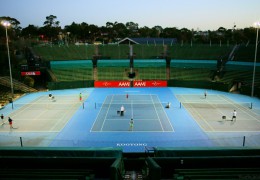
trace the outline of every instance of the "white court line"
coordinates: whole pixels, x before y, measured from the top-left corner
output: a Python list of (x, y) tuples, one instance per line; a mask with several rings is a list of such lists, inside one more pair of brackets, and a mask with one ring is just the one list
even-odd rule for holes
[(18, 119), (24, 122), (25, 121), (37, 120), (38, 121), (45, 121), (49, 120), (53, 121), (60, 120), (63, 118), (58, 117), (60, 118), (42, 118), (32, 119), (24, 118), (20, 118)]
[[(184, 104), (185, 109), (185, 111), (186, 109), (195, 121), (198, 126), (205, 131), (205, 127), (204, 129), (201, 125), (201, 123), (199, 123), (197, 119), (192, 115), (192, 113), (197, 114), (201, 119), (203, 121), (208, 125), (209, 129), (211, 129), (210, 133), (211, 132), (214, 131), (214, 128), (211, 126), (210, 125), (204, 117), (203, 119), (203, 117), (195, 108), (191, 107), (186, 108)], [(191, 111), (187, 110), (188, 108), (191, 109), (193, 110)]]
[[(158, 119), (141, 119), (139, 117), (137, 121), (158, 121)], [(126, 121), (127, 120), (128, 122), (128, 119), (105, 119), (108, 121)], [(134, 120), (135, 120), (135, 119), (134, 118)]]
[[(121, 131), (101, 131), (103, 132), (99, 131), (94, 131), (92, 132), (99, 133), (114, 133), (119, 132), (124, 133), (128, 133), (139, 132), (137, 133), (142, 132), (149, 132), (158, 133), (162, 133), (162, 131), (149, 131), (151, 130), (147, 131), (141, 131), (137, 130), (131, 131), (127, 130), (123, 130)], [(163, 131), (166, 132), (173, 132), (171, 131)]]
[[(106, 113), (102, 126), (100, 130), (97, 130), (93, 131), (93, 128), (96, 122), (99, 118), (100, 112), (101, 114), (102, 106), (101, 107), (98, 114), (96, 119), (93, 124), (90, 131), (93, 132), (103, 132), (103, 128), (105, 123), (105, 121), (126, 121), (126, 119), (107, 119), (108, 114), (110, 107), (110, 106), (112, 103), (113, 102), (118, 101), (122, 102), (119, 100), (112, 100), (117, 96), (123, 96), (122, 95), (118, 95), (114, 95), (106, 96), (106, 100), (104, 102), (106, 102), (108, 97), (112, 97), (111, 98), (110, 102), (107, 103), (109, 105), (107, 109)], [(166, 114), (165, 115), (169, 122), (172, 128), (172, 130), (170, 131), (165, 131), (162, 125), (162, 123), (159, 117), (158, 112), (156, 109), (154, 100), (152, 96), (154, 96), (158, 99), (159, 99), (157, 95), (156, 94), (152, 94), (148, 95), (146, 94), (144, 95), (150, 97), (150, 98), (149, 102), (148, 100), (146, 101), (153, 105), (158, 118), (159, 119), (138, 119), (138, 121), (158, 121), (161, 125), (161, 127), (162, 131), (157, 131), (160, 132), (173, 132), (174, 130), (167, 115), (165, 111), (162, 111)], [(133, 105), (133, 100), (131, 100), (131, 106), (132, 116), (134, 119), (133, 109), (134, 109), (132, 105)], [(134, 100), (134, 102), (139, 101), (143, 102), (145, 100)], [(161, 108), (164, 110), (162, 105), (161, 103)], [(157, 132), (155, 131), (149, 131), (152, 132)], [(113, 131), (111, 132), (115, 132), (117, 131)], [(107, 132), (109, 131), (104, 131)], [(123, 131), (118, 131), (121, 132)], [(148, 131), (143, 131), (146, 132)], [(144, 96), (143, 94), (142, 96)], [(139, 130), (138, 132), (140, 132)]]
[(236, 102), (234, 102), (226, 97), (222, 99), (224, 99), (224, 100), (232, 105), (246, 114), (251, 117), (255, 120), (260, 122), (260, 120), (254, 117), (250, 114), (247, 112), (250, 110), (244, 110), (247, 108), (243, 108), (245, 107), (238, 105), (240, 104), (236, 104)]
[[(147, 94), (132, 94), (135, 96), (150, 96)], [(126, 94), (114, 94), (112, 95), (107, 95), (110, 96), (121, 96)], [(156, 94), (149, 94), (152, 95), (158, 95)], [(128, 95), (131, 96), (131, 94)]]
[[(225, 115), (226, 116), (221, 110), (219, 110), (220, 109), (216, 107), (216, 104), (214, 110), (218, 110), (217, 111), (218, 112), (223, 116)], [(214, 103), (210, 103), (213, 101), (209, 101), (207, 98), (206, 101), (210, 106), (214, 107)], [(222, 101), (222, 99), (219, 100)], [(218, 95), (217, 96), (218, 98)]]
[[(70, 110), (66, 111), (67, 112), (62, 115), (64, 116), (60, 116), (62, 117), (58, 119), (60, 120), (56, 121), (57, 122), (53, 125), (55, 126), (52, 126), (51, 131), (52, 129), (53, 131), (54, 127), (55, 129), (58, 124), (59, 123), (61, 123), (59, 122), (65, 119), (66, 120), (64, 117), (68, 115), (70, 112), (72, 117), (74, 115), (71, 113), (76, 110), (72, 108), (74, 107), (73, 106), (75, 106), (75, 104), (74, 104)], [(69, 118), (68, 118), (66, 122), (62, 128), (61, 129), (61, 130), (65, 127), (67, 123), (71, 118), (71, 117)]]
[[(92, 125), (91, 130), (90, 128), (90, 132), (91, 132), (94, 126), (95, 125), (100, 113), (101, 113), (102, 107), (104, 103), (103, 103), (100, 109), (99, 110), (99, 111), (93, 124)], [(106, 98), (104, 102), (106, 102), (106, 101), (108, 97), (107, 95)], [(105, 120), (105, 119), (104, 118), (104, 120)], [(95, 132), (95, 131), (94, 130), (94, 132)]]
[[(35, 104), (35, 102), (39, 101), (41, 97), (40, 97), (37, 99), (36, 100), (34, 103), (33, 101), (31, 102), (24, 103), (24, 106), (23, 106), (18, 109), (13, 113), (10, 114), (12, 115), (8, 115), (14, 117), (15, 117), (19, 114), (23, 112), (28, 109)], [(14, 102), (14, 106), (15, 108), (15, 104)]]
[[(198, 126), (205, 131), (205, 127), (204, 129), (195, 117), (194, 119), (194, 115), (193, 117), (192, 112), (198, 115), (208, 126), (212, 131), (210, 132), (214, 131), (214, 129), (203, 117), (196, 109), (191, 106), (191, 107), (186, 108), (184, 104), (185, 110), (187, 110), (187, 112), (189, 112), (188, 108), (192, 109), (191, 113), (189, 113), (195, 121)], [(185, 102), (185, 97), (184, 97), (181, 95), (184, 100)]]
[(134, 115), (133, 108), (133, 104), (131, 99), (131, 117), (134, 119), (133, 113)]
[(156, 97), (159, 103), (160, 104), (161, 104), (161, 107), (170, 125), (171, 125), (172, 131), (175, 131), (170, 120), (167, 115), (167, 114), (164, 109), (166, 107), (163, 107), (162, 103), (160, 101), (160, 100), (157, 95), (153, 95), (155, 96), (155, 99)]
[(106, 120), (106, 118), (110, 109), (111, 104), (112, 100), (114, 97), (113, 95), (110, 101), (109, 106), (107, 109), (107, 111), (104, 119), (103, 122), (102, 126), (100, 130), (103, 131), (104, 124)]
[(162, 129), (164, 132), (164, 129), (159, 117), (158, 113), (155, 106), (152, 96), (150, 94), (150, 96), (152, 100), (155, 111), (158, 118), (158, 120), (160, 123)]

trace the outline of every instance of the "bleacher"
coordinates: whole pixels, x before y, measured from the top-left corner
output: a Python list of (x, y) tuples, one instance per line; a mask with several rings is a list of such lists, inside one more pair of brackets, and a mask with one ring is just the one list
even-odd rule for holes
[[(217, 60), (220, 56), (229, 52), (233, 47), (232, 45), (224, 45), (220, 46), (215, 44), (216, 45), (202, 44), (197, 45), (183, 44), (185, 45), (177, 44), (168, 45), (168, 53), (172, 59), (176, 59), (209, 60)], [(71, 45), (67, 46), (65, 45), (61, 46), (57, 45), (47, 45), (45, 46), (36, 46), (32, 47), (33, 51), (48, 61), (57, 60), (70, 60), (74, 59), (79, 60), (93, 59), (93, 55), (95, 55), (97, 46), (93, 45)], [(133, 46), (133, 52), (136, 59), (150, 59), (156, 57), (160, 57), (164, 51), (164, 46), (161, 44), (138, 44)], [(99, 54), (105, 57), (110, 57), (110, 59), (129, 59), (129, 45), (121, 45), (99, 45), (98, 50)]]
[(81, 60), (92, 59), (92, 57), (94, 53), (94, 46), (76, 45), (71, 45), (67, 46), (65, 45), (61, 46), (55, 45), (47, 45), (45, 46), (36, 46), (32, 47), (33, 51), (38, 55), (39, 55), (48, 61), (57, 60), (70, 60), (74, 59)]
[(14, 100), (18, 98), (24, 94), (25, 93), (32, 92), (36, 92), (37, 90), (22, 83), (15, 79), (12, 79), (13, 83), (13, 95), (11, 92), (11, 88), (10, 77), (6, 76), (1, 76), (0, 79), (0, 108), (2, 108), (7, 104), (11, 101), (9, 100)]
[(213, 179), (225, 180), (236, 179), (259, 179), (260, 175), (260, 168), (200, 168), (196, 169), (175, 169), (174, 174), (174, 179), (201, 179), (199, 180), (206, 179), (204, 180)]
[(260, 177), (260, 167), (258, 162), (260, 158), (260, 153), (259, 149), (233, 148), (228, 149), (226, 148), (155, 148), (154, 156), (147, 157), (147, 167), (149, 168), (149, 172), (152, 172), (147, 176), (151, 179), (190, 179), (188, 180), (199, 179), (243, 179), (249, 176), (249, 179), (257, 178), (258, 180)]
[[(25, 83), (22, 83), (19, 81), (15, 79), (12, 79), (13, 85), (13, 89), (18, 91), (25, 92), (37, 92), (37, 90), (24, 84)], [(11, 87), (10, 78), (11, 77), (5, 76), (1, 76), (0, 79), (0, 85), (6, 86), (7, 87)]]
[(145, 153), (123, 153), (120, 148), (28, 148), (6, 148), (0, 147), (0, 156), (1, 160), (0, 169), (1, 174), (0, 179), (11, 179), (15, 180), (28, 179), (40, 179), (45, 180), (49, 179), (72, 180), (91, 179), (106, 180), (151, 180), (174, 179), (178, 180), (183, 179), (191, 180), (196, 179), (206, 180), (211, 179), (260, 179), (260, 167), (259, 163), (260, 157), (260, 148), (159, 148), (161, 147), (153, 148), (153, 152)]
[[(175, 86), (205, 88), (228, 91), (233, 90), (234, 84), (240, 81), (242, 85), (236, 92), (249, 95), (252, 82), (252, 64), (254, 52), (254, 45), (240, 45), (232, 58), (219, 73), (218, 69), (218, 60), (222, 59), (226, 61), (226, 56), (232, 52), (235, 46), (230, 44), (185, 44), (175, 43), (167, 46), (167, 48), (161, 44), (144, 44), (132, 45), (132, 49), (127, 44), (101, 45), (58, 45), (36, 46), (32, 47), (33, 51), (40, 56), (46, 61), (69, 61), (88, 60), (90, 63), (97, 55), (97, 66), (94, 64), (88, 67), (73, 66), (65, 68), (57, 67), (50, 68), (57, 80), (53, 86), (53, 82), (49, 82), (48, 88), (60, 88), (85, 87), (86, 84), (90, 86), (94, 84), (93, 82), (97, 80), (129, 80), (128, 75), (130, 68), (130, 49), (132, 50), (134, 62), (133, 67), (135, 74), (135, 80), (167, 80), (168, 86)], [(257, 67), (255, 78), (255, 89), (258, 89), (260, 85), (259, 67)], [(72, 86), (64, 84), (59, 85), (57, 82), (71, 82), (72, 85), (75, 81), (79, 82)], [(166, 61), (165, 56), (171, 59), (170, 66)], [(241, 66), (244, 62), (251, 62), (251, 65)], [(229, 68), (229, 62), (232, 62), (235, 69)], [(104, 63), (104, 61), (116, 61), (109, 63)], [(255, 96), (260, 96), (256, 90)], [(259, 58), (257, 55), (257, 62), (259, 62)], [(193, 86), (198, 84), (200, 86)], [(246, 66), (250, 67), (245, 69)], [(217, 85), (212, 84), (213, 82)]]
[(0, 179), (48, 179), (65, 179), (69, 180), (94, 179), (109, 179), (113, 180), (122, 179), (124, 173), (124, 169), (122, 161), (122, 150), (114, 148), (100, 148), (102, 149), (86, 148), (79, 149), (71, 148), (21, 148), (23, 149), (15, 148), (0, 148), (0, 158), (1, 156), (0, 172), (1, 174)]

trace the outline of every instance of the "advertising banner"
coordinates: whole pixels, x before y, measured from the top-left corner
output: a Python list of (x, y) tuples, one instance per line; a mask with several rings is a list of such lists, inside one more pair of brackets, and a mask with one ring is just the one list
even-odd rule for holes
[(94, 83), (94, 87), (109, 87), (107, 88), (112, 87), (130, 87), (130, 81), (95, 81)]
[(28, 76), (26, 75), (30, 76), (41, 75), (41, 72), (39, 71), (29, 71), (27, 72), (21, 72), (21, 76)]
[(153, 80), (151, 81), (134, 81), (133, 86), (136, 87), (167, 87), (167, 81)]
[[(94, 83), (94, 87), (108, 87), (106, 88), (113, 87), (118, 87), (116, 88), (123, 87), (131, 87), (131, 82), (129, 81), (95, 81)], [(149, 81), (133, 81), (133, 87), (167, 87), (167, 81), (153, 80)]]

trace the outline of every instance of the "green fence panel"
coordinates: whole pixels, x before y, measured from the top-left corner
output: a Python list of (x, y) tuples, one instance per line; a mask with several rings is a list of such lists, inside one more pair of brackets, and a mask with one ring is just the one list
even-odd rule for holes
[(199, 88), (210, 89), (223, 91), (228, 92), (230, 88), (230, 84), (226, 84), (219, 82), (212, 82), (204, 81), (184, 80), (186, 81), (180, 80), (169, 80), (168, 82), (168, 86), (173, 87), (180, 87), (195, 88)]
[(89, 80), (87, 81), (71, 81), (55, 82), (48, 82), (48, 89), (53, 90), (64, 89), (68, 89), (81, 88), (94, 87), (94, 80)]

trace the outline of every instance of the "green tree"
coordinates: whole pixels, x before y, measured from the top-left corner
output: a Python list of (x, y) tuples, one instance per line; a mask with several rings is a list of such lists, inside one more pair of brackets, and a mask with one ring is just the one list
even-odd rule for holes
[(57, 17), (53, 15), (50, 15), (46, 17), (46, 21), (43, 23), (44, 27), (40, 28), (40, 32), (41, 32), (48, 37), (50, 41), (54, 41), (57, 40), (59, 32), (61, 32), (62, 31), (60, 26), (59, 25), (60, 22), (56, 20), (57, 18)]
[(46, 21), (42, 24), (45, 26), (54, 27), (58, 27), (59, 25), (59, 21), (56, 21), (57, 17), (58, 16), (50, 15), (46, 17)]
[(27, 38), (39, 36), (39, 28), (35, 26), (30, 24), (30, 25), (22, 29), (21, 34), (23, 37), (29, 37)]
[(138, 23), (131, 22), (127, 22), (125, 26), (126, 26), (126, 28), (128, 31), (129, 37), (136, 37), (138, 33), (137, 34), (138, 30)]

